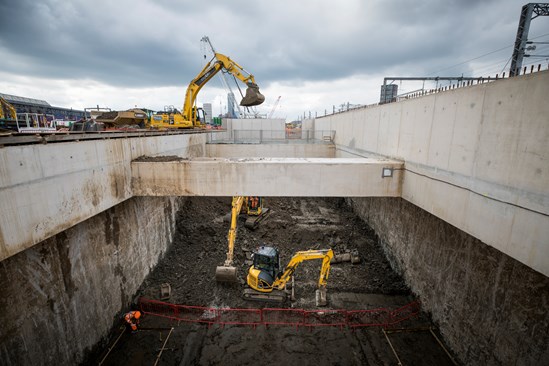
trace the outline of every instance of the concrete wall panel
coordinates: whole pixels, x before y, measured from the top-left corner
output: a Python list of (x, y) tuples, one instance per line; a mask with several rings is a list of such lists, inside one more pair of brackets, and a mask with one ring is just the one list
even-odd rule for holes
[(303, 143), (299, 144), (206, 144), (206, 157), (222, 157), (227, 158), (250, 157), (281, 158), (285, 157), (294, 158), (331, 158), (335, 157), (335, 146), (331, 144), (310, 144)]
[(130, 164), (131, 160), (143, 155), (153, 156), (158, 154), (193, 157), (204, 156), (206, 135), (176, 135), (123, 139), (111, 139), (52, 144), (6, 147), (0, 150), (0, 199), (2, 203), (0, 210), (0, 261), (126, 200), (132, 196), (130, 183), (131, 179)]
[(436, 95), (435, 106), (433, 114), (433, 122), (430, 131), (430, 139), (427, 145), (429, 147), (427, 165), (438, 168), (448, 170), (450, 153), (452, 145), (452, 140), (454, 129), (454, 124), (456, 123), (457, 101), (457, 91), (453, 90), (446, 93), (441, 93)]
[[(411, 123), (413, 127), (414, 135), (413, 133), (412, 145), (409, 149), (411, 155), (407, 160), (422, 164), (427, 164), (428, 160), (433, 121), (433, 117), (435, 105), (435, 99), (428, 100), (426, 99), (419, 103), (412, 101), (408, 101), (406, 106), (415, 112), (409, 116), (413, 116), (412, 121), (406, 121), (406, 123)], [(399, 158), (404, 158), (404, 154), (403, 156), (399, 156)]]
[[(268, 196), (352, 197), (375, 196), (400, 196), (402, 163), (395, 161), (367, 159), (363, 158), (353, 159), (322, 159), (318, 158), (296, 159), (256, 158), (226, 159), (217, 158), (215, 159), (192, 159), (168, 162), (160, 161), (152, 161), (148, 162), (138, 161), (132, 163), (132, 190), (134, 195), (184, 196), (188, 195), (207, 196), (246, 196), (251, 195)], [(382, 178), (382, 167), (394, 168), (393, 177)]]
[(468, 93), (455, 93), (458, 107), (456, 111), (455, 122), (453, 128), (451, 147), (449, 158), (448, 170), (467, 176), (473, 176), (473, 165), (478, 143), (480, 141), (479, 129), (480, 131), (483, 116), (482, 109), (484, 98), (485, 88), (477, 86), (467, 88)]

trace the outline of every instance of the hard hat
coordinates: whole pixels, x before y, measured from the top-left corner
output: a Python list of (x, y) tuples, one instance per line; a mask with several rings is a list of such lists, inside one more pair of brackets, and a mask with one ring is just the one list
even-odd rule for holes
[(141, 313), (140, 311), (136, 311), (134, 315), (135, 319), (139, 319), (141, 317)]

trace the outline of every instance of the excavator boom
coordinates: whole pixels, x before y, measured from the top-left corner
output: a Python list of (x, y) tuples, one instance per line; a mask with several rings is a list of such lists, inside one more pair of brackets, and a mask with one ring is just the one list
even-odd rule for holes
[(334, 255), (332, 249), (327, 250), (316, 250), (300, 251), (294, 254), (283, 273), (272, 285), (275, 288), (282, 290), (293, 275), (298, 265), (302, 262), (308, 260), (321, 259), (323, 260), (318, 283), (319, 287), (326, 286), (330, 268), (330, 262)]
[(245, 201), (245, 197), (241, 196), (236, 196), (232, 198), (231, 221), (231, 225), (227, 236), (228, 246), (227, 258), (223, 266), (218, 266), (216, 269), (216, 280), (219, 282), (236, 282), (237, 280), (236, 267), (233, 266), (234, 252), (234, 248), (236, 237), (238, 216)]
[(214, 57), (207, 63), (201, 71), (190, 83), (186, 92), (183, 108), (181, 113), (164, 113), (157, 115), (152, 119), (151, 124), (154, 127), (189, 128), (200, 127), (202, 124), (198, 115), (199, 109), (195, 105), (197, 96), (203, 86), (215, 76), (219, 71), (224, 70), (247, 85), (246, 93), (241, 102), (240, 105), (248, 107), (262, 104), (266, 98), (260, 92), (253, 75), (244, 70), (240, 65), (232, 60), (228, 56), (218, 53), (214, 53)]

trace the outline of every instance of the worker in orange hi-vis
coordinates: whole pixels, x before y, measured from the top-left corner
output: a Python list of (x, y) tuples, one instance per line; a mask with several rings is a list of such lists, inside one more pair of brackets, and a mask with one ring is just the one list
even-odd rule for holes
[(139, 320), (141, 316), (141, 312), (139, 311), (130, 311), (124, 315), (124, 319), (127, 324), (128, 328), (130, 328), (132, 332), (133, 333), (137, 333), (138, 329)]

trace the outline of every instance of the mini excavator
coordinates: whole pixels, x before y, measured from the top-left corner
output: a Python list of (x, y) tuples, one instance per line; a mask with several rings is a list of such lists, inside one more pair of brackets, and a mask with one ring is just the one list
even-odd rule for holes
[(294, 254), (286, 267), (282, 271), (280, 268), (280, 262), (279, 253), (276, 248), (268, 246), (261, 246), (253, 254), (253, 264), (249, 269), (247, 277), (247, 283), (250, 288), (245, 289), (243, 296), (245, 300), (251, 300), (273, 302), (283, 302), (287, 300), (288, 295), (284, 290), (287, 283), (292, 277), (297, 267), (301, 262), (309, 260), (322, 259), (322, 264), (316, 294), (316, 306), (327, 306), (327, 298), (326, 287), (330, 269), (330, 263), (334, 255), (332, 249), (322, 250), (314, 250), (300, 251)]

